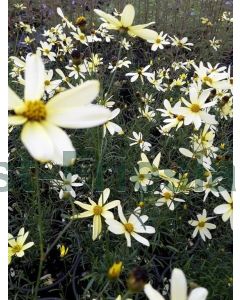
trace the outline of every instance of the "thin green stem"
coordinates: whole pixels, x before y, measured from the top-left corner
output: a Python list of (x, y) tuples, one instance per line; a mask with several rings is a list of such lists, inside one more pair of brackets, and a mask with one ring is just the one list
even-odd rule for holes
[[(112, 87), (117, 71), (117, 70), (114, 72), (113, 73), (108, 89), (106, 93), (106, 95), (108, 95)], [(118, 63), (120, 59), (123, 46), (122, 45), (122, 41), (121, 39), (120, 46), (119, 50), (118, 52), (117, 61), (116, 65)]]
[(42, 210), (40, 197), (39, 178), (39, 167), (37, 162), (36, 161), (35, 168), (35, 180), (36, 196), (38, 211), (38, 222), (37, 226), (39, 234), (39, 240), (40, 258), (38, 272), (35, 289), (33, 299), (36, 300), (38, 295), (38, 291), (40, 283), (40, 281), (42, 270), (44, 258), (44, 248), (43, 243), (42, 224)]

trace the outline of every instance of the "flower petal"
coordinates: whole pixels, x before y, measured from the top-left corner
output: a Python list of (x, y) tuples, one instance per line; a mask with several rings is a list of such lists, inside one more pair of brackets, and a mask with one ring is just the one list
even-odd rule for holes
[(139, 242), (146, 246), (150, 246), (149, 241), (145, 238), (134, 232), (131, 233), (131, 234), (133, 238), (134, 238)]
[(63, 92), (54, 97), (49, 101), (47, 105), (47, 109), (48, 111), (53, 110), (53, 113), (56, 109), (57, 111), (59, 110), (72, 107), (77, 107), (84, 106), (91, 103), (98, 95), (99, 93), (100, 85), (99, 81), (95, 80), (89, 80), (78, 86)]
[(108, 230), (115, 234), (119, 235), (120, 234), (124, 234), (125, 231), (124, 228), (123, 224), (116, 220), (112, 219), (106, 219), (105, 221), (109, 226), (108, 225)]
[(98, 204), (102, 206), (107, 200), (110, 194), (110, 190), (111, 189), (107, 188), (101, 193), (98, 203)]
[(149, 300), (164, 300), (164, 299), (160, 293), (152, 287), (150, 283), (146, 284), (144, 287), (144, 291)]
[(71, 141), (67, 134), (60, 128), (51, 124), (47, 122), (43, 123), (44, 128), (48, 134), (48, 135), (52, 142), (53, 146), (53, 154), (51, 158), (51, 161), (59, 165), (71, 165), (74, 161), (76, 157), (76, 153)]
[(93, 127), (98, 126), (105, 123), (109, 118), (111, 116), (111, 112), (105, 107), (100, 105), (90, 104), (85, 106), (73, 107), (68, 107), (66, 103), (66, 109), (52, 110), (48, 113), (48, 121), (58, 126), (66, 128), (89, 128)]
[(155, 38), (156, 34), (156, 32), (154, 30), (138, 28), (135, 26), (131, 26), (133, 27), (130, 27), (129, 33), (137, 36), (145, 40), (153, 40)]
[(200, 288), (196, 288), (192, 290), (189, 296), (188, 300), (205, 300), (207, 298), (208, 292), (205, 288), (199, 287)]
[(172, 271), (171, 282), (171, 300), (186, 300), (187, 298), (187, 282), (184, 274), (182, 270), (176, 268)]
[(27, 149), (33, 158), (39, 161), (44, 162), (50, 161), (53, 157), (54, 149), (53, 144), (49, 136), (43, 126), (38, 122), (27, 122), (24, 126), (21, 135), (21, 139), (24, 145)]
[(94, 215), (93, 220), (93, 228), (92, 239), (95, 240), (96, 240), (97, 236), (98, 237), (102, 230), (102, 226), (101, 217), (100, 215)]
[(25, 75), (25, 84), (24, 99), (29, 101), (29, 100), (33, 101), (40, 100), (44, 92), (44, 86), (45, 74), (44, 65), (40, 56), (36, 54), (32, 54), (32, 55), (27, 56), (26, 60)]
[(120, 204), (120, 200), (115, 200), (110, 202), (105, 205), (104, 204), (104, 208), (103, 206), (104, 210), (109, 210), (119, 205)]
[(135, 10), (133, 6), (134, 5), (129, 4), (127, 5), (126, 5), (122, 13), (121, 18), (121, 22), (124, 28), (125, 26), (126, 28), (132, 25), (135, 15)]
[(8, 110), (13, 110), (17, 107), (23, 104), (23, 102), (11, 88), (8, 88)]
[(113, 26), (117, 28), (116, 29), (121, 27), (122, 24), (121, 23), (119, 20), (111, 15), (104, 12), (98, 9), (94, 9), (94, 12), (98, 15), (104, 19), (112, 25), (115, 25)]
[(8, 119), (8, 124), (11, 125), (20, 125), (24, 124), (27, 120), (25, 117), (21, 116), (9, 116)]

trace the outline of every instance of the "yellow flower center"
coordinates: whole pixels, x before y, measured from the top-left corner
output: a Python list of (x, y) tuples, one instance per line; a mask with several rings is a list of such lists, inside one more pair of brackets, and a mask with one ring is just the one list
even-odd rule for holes
[(44, 53), (47, 54), (49, 54), (50, 53), (49, 49), (44, 49)]
[(213, 83), (213, 81), (210, 77), (206, 76), (203, 78), (203, 83), (204, 81), (207, 85), (208, 84), (212, 85)]
[(156, 41), (157, 44), (160, 44), (161, 43), (161, 39), (159, 38), (157, 38)]
[(184, 118), (184, 116), (180, 115), (178, 115), (177, 118), (178, 121), (182, 121)]
[(199, 112), (201, 109), (199, 105), (197, 104), (192, 104), (191, 107), (191, 111), (195, 113)]
[(86, 35), (82, 34), (79, 36), (80, 40), (85, 40), (85, 36)]
[(205, 226), (205, 222), (204, 221), (200, 221), (198, 224), (198, 227), (203, 228)]
[(38, 121), (38, 122), (42, 121), (46, 119), (47, 113), (46, 107), (44, 103), (42, 101), (38, 100), (39, 101), (25, 101), (24, 105), (24, 109), (21, 115), (28, 119), (30, 121)]
[(44, 84), (46, 85), (44, 86), (49, 86), (50, 85), (50, 81), (49, 80), (45, 80)]
[(18, 244), (13, 247), (12, 248), (13, 253), (15, 254), (21, 251), (22, 250), (22, 246)]
[(165, 199), (169, 200), (171, 197), (171, 193), (169, 192), (164, 192), (164, 194), (163, 194)]
[(145, 177), (144, 174), (139, 174), (139, 180), (142, 181), (146, 178)]
[(124, 224), (125, 230), (129, 233), (133, 232), (134, 228), (133, 224), (129, 223), (125, 223), (127, 224)]
[(103, 210), (101, 206), (97, 205), (93, 208), (93, 211), (94, 215), (101, 215), (101, 214)]

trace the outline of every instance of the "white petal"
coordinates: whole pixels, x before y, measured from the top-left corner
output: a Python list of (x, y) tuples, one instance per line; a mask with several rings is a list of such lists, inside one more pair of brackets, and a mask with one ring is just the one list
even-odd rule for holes
[(133, 237), (139, 242), (146, 246), (150, 246), (149, 241), (145, 238), (134, 232), (131, 233), (132, 237)]
[(8, 119), (8, 124), (11, 125), (20, 125), (24, 124), (27, 120), (25, 117), (21, 116), (9, 116)]
[(144, 287), (144, 291), (149, 300), (164, 300), (164, 299), (160, 293), (152, 287), (150, 283), (146, 284)]
[(218, 206), (214, 209), (214, 213), (217, 214), (222, 214), (226, 213), (229, 209), (229, 205), (227, 204), (223, 204)]
[(119, 200), (115, 200), (108, 203), (109, 204), (104, 205), (104, 210), (109, 210), (119, 205), (120, 203), (120, 201)]
[(32, 54), (32, 55), (27, 56), (26, 60), (25, 75), (25, 84), (24, 99), (29, 101), (29, 100), (33, 101), (40, 100), (44, 92), (44, 88), (45, 74), (44, 65), (40, 56), (36, 54)]
[(122, 210), (122, 206), (120, 204), (118, 207), (118, 214), (120, 219), (122, 223), (127, 223), (127, 221), (124, 215)]
[(91, 103), (97, 97), (99, 93), (100, 85), (99, 81), (95, 80), (89, 80), (78, 86), (63, 92), (54, 97), (48, 102), (47, 107), (48, 111), (52, 110), (54, 111), (72, 107), (76, 107), (77, 108), (81, 106), (84, 106)]
[(196, 289), (192, 290), (189, 296), (188, 300), (205, 300), (207, 298), (208, 292), (205, 288), (200, 287), (198, 288), (194, 288)]
[(33, 158), (37, 160), (42, 162), (46, 162), (50, 160), (53, 156), (54, 151), (53, 144), (48, 134), (42, 125), (38, 122), (27, 122), (24, 126), (21, 135), (21, 139), (23, 143)]
[(66, 128), (89, 128), (97, 126), (103, 124), (108, 120), (112, 113), (108, 109), (101, 105), (89, 104), (90, 105), (75, 107), (68, 107), (67, 105), (65, 109), (54, 110), (56, 111), (51, 110), (48, 114), (48, 121), (58, 126)]
[(124, 28), (125, 26), (126, 28), (132, 25), (135, 15), (135, 10), (133, 6), (134, 5), (129, 4), (127, 5), (126, 5), (122, 13), (121, 20), (121, 22)]
[(105, 222), (109, 225), (108, 230), (115, 234), (124, 234), (125, 231), (124, 228), (123, 224), (113, 219), (106, 219)]
[(186, 300), (187, 298), (187, 284), (185, 276), (182, 270), (175, 268), (172, 273), (171, 280), (171, 300)]
[(110, 190), (111, 189), (107, 188), (101, 193), (101, 195), (98, 202), (99, 205), (103, 205), (107, 200), (110, 194)]
[(43, 124), (45, 129), (47, 132), (52, 142), (53, 146), (53, 154), (50, 160), (56, 164), (63, 165), (71, 165), (74, 161), (76, 157), (76, 153), (71, 141), (67, 134), (61, 129), (49, 123), (45, 122)]
[(11, 88), (8, 88), (8, 110), (13, 110), (17, 107), (22, 105), (23, 103), (23, 102), (16, 94)]
[(189, 150), (184, 148), (180, 148), (179, 151), (185, 156), (191, 158), (193, 157), (193, 153)]

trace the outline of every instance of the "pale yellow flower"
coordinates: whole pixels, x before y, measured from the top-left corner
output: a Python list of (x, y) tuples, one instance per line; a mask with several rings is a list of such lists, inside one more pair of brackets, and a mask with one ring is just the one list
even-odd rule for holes
[[(99, 82), (94, 80), (88, 81), (74, 88), (58, 94), (46, 103), (42, 100), (44, 89), (45, 74), (44, 65), (39, 55), (34, 54), (26, 58), (24, 101), (19, 98), (10, 88), (9, 91), (9, 109), (15, 113), (9, 117), (9, 125), (23, 125), (21, 136), (21, 140), (33, 158), (41, 162), (45, 162), (52, 161), (53, 163), (62, 165), (71, 163), (75, 158), (75, 150), (68, 135), (59, 127), (68, 128), (90, 128), (105, 123), (111, 116), (111, 112), (105, 107), (91, 103), (97, 96), (99, 92)], [(70, 155), (64, 157), (64, 152)]]
[(137, 36), (143, 39), (148, 40), (153, 40), (156, 35), (155, 31), (148, 29), (144, 28), (150, 25), (155, 23), (151, 22), (147, 24), (136, 25), (134, 26), (132, 25), (134, 20), (135, 14), (135, 10), (133, 5), (130, 4), (126, 5), (122, 13), (121, 12), (121, 16), (120, 20), (110, 14), (108, 14), (98, 9), (94, 10), (96, 14), (97, 14), (104, 19), (107, 23), (107, 28), (113, 30), (117, 30), (121, 32), (125, 32), (134, 37)]
[(30, 242), (25, 244), (25, 242), (29, 234), (29, 232), (26, 232), (25, 234), (25, 229), (23, 228), (21, 228), (18, 233), (16, 240), (10, 232), (8, 235), (8, 245), (9, 243), (10, 247), (8, 247), (8, 262), (10, 265), (12, 256), (15, 256), (20, 257), (24, 256), (24, 251), (33, 246), (34, 244), (34, 242)]
[(92, 239), (95, 240), (100, 234), (102, 230), (102, 221), (101, 217), (103, 217), (106, 219), (112, 219), (114, 218), (113, 213), (109, 211), (111, 209), (119, 205), (120, 201), (119, 200), (115, 200), (110, 202), (106, 204), (106, 202), (110, 194), (110, 189), (106, 188), (102, 193), (98, 201), (98, 203), (95, 202), (89, 198), (88, 199), (91, 205), (78, 201), (74, 201), (75, 204), (86, 210), (85, 212), (72, 216), (71, 219), (75, 219), (91, 217), (93, 216), (93, 226)]

